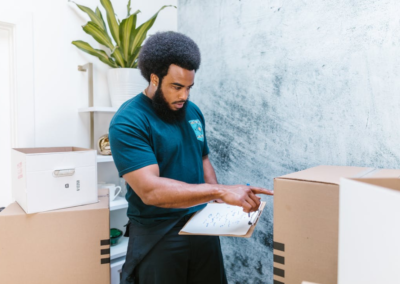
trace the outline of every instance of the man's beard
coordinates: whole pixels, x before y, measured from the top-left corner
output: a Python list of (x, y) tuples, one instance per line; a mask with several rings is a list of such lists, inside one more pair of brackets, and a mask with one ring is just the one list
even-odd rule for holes
[(170, 108), (168, 103), (165, 98), (160, 86), (156, 91), (152, 99), (152, 104), (158, 116), (165, 121), (171, 123), (184, 120), (184, 119), (186, 115), (186, 110), (189, 99), (189, 96), (187, 99), (182, 108), (175, 111)]

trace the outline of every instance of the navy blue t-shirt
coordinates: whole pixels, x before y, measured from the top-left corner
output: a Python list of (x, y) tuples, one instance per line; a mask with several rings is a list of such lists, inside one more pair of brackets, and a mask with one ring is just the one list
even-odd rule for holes
[[(152, 101), (142, 93), (122, 104), (110, 123), (109, 136), (112, 155), (120, 176), (152, 164), (159, 164), (160, 176), (192, 184), (200, 184), (205, 182), (204, 177), (202, 157), (208, 155), (209, 151), (205, 134), (205, 120), (200, 110), (193, 102), (188, 102), (185, 119), (172, 123), (165, 122), (158, 116), (152, 106)], [(128, 184), (126, 197), (128, 204), (128, 217), (142, 224), (150, 224), (159, 220), (175, 218), (203, 209), (204, 204), (184, 209), (176, 209), (162, 208), (144, 204), (140, 198)]]

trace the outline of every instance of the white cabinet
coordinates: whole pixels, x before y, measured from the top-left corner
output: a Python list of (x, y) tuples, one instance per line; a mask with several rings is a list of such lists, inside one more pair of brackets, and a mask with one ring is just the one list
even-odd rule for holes
[(115, 259), (113, 262), (112, 260), (110, 266), (111, 268), (111, 284), (119, 284), (120, 282), (122, 267), (125, 262), (125, 257), (120, 257), (122, 258)]

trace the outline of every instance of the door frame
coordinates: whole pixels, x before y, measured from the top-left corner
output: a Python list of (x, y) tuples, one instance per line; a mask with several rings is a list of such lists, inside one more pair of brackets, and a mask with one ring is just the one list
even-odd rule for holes
[(14, 73), (10, 77), (11, 95), (13, 96), (10, 98), (11, 106), (11, 145), (13, 148), (30, 147), (35, 147), (35, 97), (34, 74), (34, 51), (33, 22), (33, 16), (31, 13), (25, 14), (17, 14), (17, 12), (2, 10), (0, 12), (0, 24), (2, 28), (9, 29), (12, 35), (12, 48), (11, 52), (13, 61), (10, 71)]

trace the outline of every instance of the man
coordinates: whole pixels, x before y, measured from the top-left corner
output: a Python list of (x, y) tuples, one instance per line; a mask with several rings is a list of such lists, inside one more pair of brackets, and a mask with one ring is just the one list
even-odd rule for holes
[(272, 194), (271, 191), (261, 188), (238, 185), (233, 186), (219, 185), (213, 168), (209, 160), (204, 118), (199, 108), (189, 100), (189, 91), (193, 87), (195, 74), (200, 64), (200, 52), (194, 41), (182, 34), (174, 32), (163, 32), (154, 35), (147, 39), (139, 54), (139, 69), (149, 85), (142, 93), (122, 105), (111, 122), (109, 131), (110, 143), (115, 163), (120, 175), (127, 181), (128, 189), (126, 196), (129, 204), (128, 211), (129, 221), (126, 234), (130, 237), (125, 263), (122, 270), (122, 284), (131, 283), (150, 284), (169, 283), (174, 284), (187, 283), (218, 284), (227, 283), (220, 246), (219, 238), (210, 236), (182, 236), (177, 234), (193, 213), (205, 207), (207, 202), (215, 200), (242, 207), (245, 212), (255, 211), (259, 207), (260, 198), (254, 194)]

